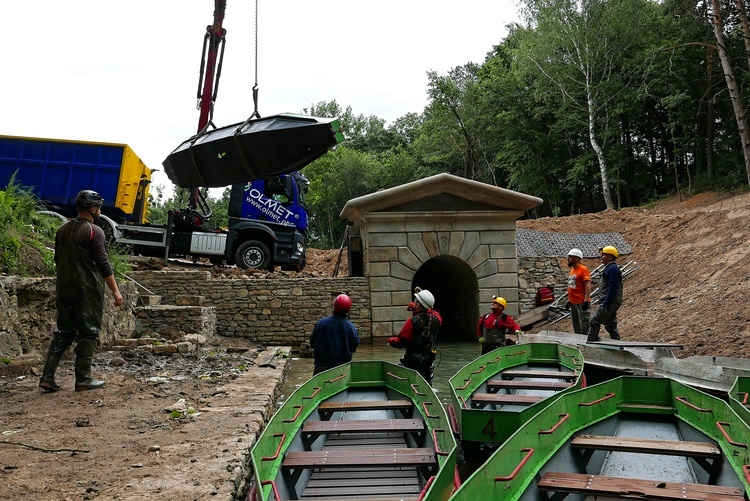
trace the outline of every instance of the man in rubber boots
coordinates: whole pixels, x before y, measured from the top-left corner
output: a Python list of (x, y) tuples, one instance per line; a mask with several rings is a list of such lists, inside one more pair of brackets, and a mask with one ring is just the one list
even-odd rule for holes
[(314, 375), (325, 370), (350, 362), (360, 342), (357, 329), (349, 320), (347, 316), (351, 308), (352, 302), (349, 296), (341, 293), (332, 302), (332, 315), (320, 319), (314, 327), (310, 337), (310, 345), (313, 349), (314, 359)]
[(493, 295), (491, 303), (491, 312), (480, 318), (477, 327), (477, 336), (479, 341), (482, 346), (482, 355), (483, 355), (495, 349), (506, 345), (506, 339), (505, 337), (508, 332), (514, 332), (518, 338), (521, 334), (521, 328), (512, 317), (503, 312), (507, 304), (506, 300), (502, 297)]
[(76, 203), (78, 217), (67, 222), (58, 229), (55, 239), (55, 260), (57, 272), (56, 294), (57, 320), (57, 329), (53, 334), (43, 372), (39, 385), (46, 392), (56, 392), (62, 388), (54, 379), (57, 366), (68, 347), (75, 341), (75, 363), (76, 391), (95, 389), (105, 386), (104, 381), (93, 380), (91, 376), (91, 367), (93, 356), (98, 340), (103, 312), (104, 282), (113, 293), (115, 305), (119, 307), (123, 304), (123, 298), (117, 285), (105, 246), (105, 236), (103, 230), (95, 224), (99, 219), (103, 199), (96, 191), (82, 190), (77, 194)]
[(623, 300), (622, 273), (616, 262), (620, 252), (613, 246), (607, 246), (600, 249), (601, 261), (604, 266), (599, 286), (599, 292), (602, 298), (594, 314), (591, 318), (587, 342), (594, 342), (599, 340), (600, 327), (602, 324), (613, 340), (620, 340), (618, 325), (617, 312)]
[(437, 336), (442, 320), (440, 314), (432, 309), (435, 303), (435, 298), (429, 291), (417, 288), (414, 297), (414, 304), (412, 312), (412, 317), (408, 319), (397, 336), (391, 337), (387, 340), (388, 345), (395, 348), (405, 348), (405, 355), (400, 361), (403, 366), (416, 371), (431, 385), (434, 374), (433, 363), (435, 359), (435, 353), (432, 348)]

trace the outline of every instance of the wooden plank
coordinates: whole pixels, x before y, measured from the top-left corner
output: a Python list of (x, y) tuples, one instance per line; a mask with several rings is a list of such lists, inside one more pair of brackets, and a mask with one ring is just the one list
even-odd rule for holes
[(583, 474), (552, 472), (546, 472), (537, 484), (538, 490), (577, 494), (588, 496), (605, 496), (609, 498), (626, 499), (671, 500), (704, 501), (735, 501), (744, 500), (744, 494), (742, 490), (737, 488), (702, 484), (679, 483)]
[(572, 447), (599, 450), (617, 451), (691, 457), (721, 458), (721, 451), (717, 446), (709, 443), (701, 442), (681, 441), (646, 439), (623, 437), (603, 436), (583, 435), (573, 439), (571, 443)]
[(317, 407), (321, 411), (327, 412), (342, 411), (353, 411), (376, 410), (409, 410), (412, 406), (412, 402), (408, 400), (373, 400), (369, 401), (362, 401), (326, 402), (322, 403)]
[(434, 450), (427, 448), (390, 448), (386, 449), (343, 450), (329, 451), (307, 451), (287, 452), (281, 467), (288, 468), (356, 467), (389, 465), (400, 466), (409, 466), (432, 465), (436, 463), (436, 456)]
[(587, 344), (609, 346), (616, 347), (622, 350), (626, 348), (642, 348), (651, 349), (655, 348), (678, 349), (684, 349), (684, 344), (651, 342), (630, 341), (616, 340), (601, 340), (599, 341), (588, 341)]
[(490, 380), (487, 384), (488, 389), (494, 390), (505, 389), (522, 389), (545, 390), (552, 390), (557, 391), (565, 389), (571, 386), (572, 382), (552, 381), (527, 381), (505, 380)]
[(502, 394), (492, 393), (478, 393), (471, 396), (472, 402), (509, 405), (530, 405), (545, 399), (545, 396), (531, 395)]
[(574, 372), (564, 371), (525, 370), (506, 370), (501, 373), (501, 378), (516, 378), (520, 377), (531, 378), (542, 378), (565, 379), (574, 379), (578, 377), (578, 374)]
[(302, 432), (309, 434), (332, 433), (372, 433), (395, 432), (404, 433), (408, 432), (423, 431), (425, 427), (424, 422), (420, 419), (369, 419), (367, 420), (348, 420), (326, 421), (314, 421), (306, 422), (302, 428)]

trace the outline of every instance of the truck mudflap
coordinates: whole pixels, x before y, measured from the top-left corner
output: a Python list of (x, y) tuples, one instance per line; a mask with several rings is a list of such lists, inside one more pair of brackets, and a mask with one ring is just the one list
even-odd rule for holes
[(281, 114), (228, 126), (195, 136), (179, 145), (162, 163), (171, 182), (182, 188), (209, 187), (222, 187), (232, 184), (267, 178), (299, 170), (324, 154), (343, 139), (338, 120), (289, 114)]

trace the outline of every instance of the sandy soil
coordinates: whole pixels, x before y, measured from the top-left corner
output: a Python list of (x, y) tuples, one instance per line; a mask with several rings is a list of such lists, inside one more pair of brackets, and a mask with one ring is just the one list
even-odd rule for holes
[[(259, 350), (251, 346), (237, 346), (226, 340), (198, 355), (152, 358), (137, 352), (101, 352), (96, 355), (94, 374), (107, 380), (106, 389), (76, 393), (71, 390), (73, 378), (70, 360), (64, 362), (59, 373), (66, 389), (56, 394), (42, 394), (37, 390), (38, 374), (0, 378), (0, 499), (74, 500), (91, 499), (230, 499), (243, 466), (243, 451), (251, 446), (258, 429), (273, 406), (269, 399), (282, 376), (283, 365), (264, 369), (253, 365)], [(621, 257), (620, 262), (637, 261), (639, 269), (625, 281), (625, 302), (619, 313), (622, 339), (682, 343), (686, 346), (677, 356), (700, 355), (750, 357), (750, 310), (746, 304), (750, 291), (750, 192), (737, 195), (703, 194), (681, 200), (674, 197), (649, 207), (560, 218), (520, 221), (519, 227), (569, 233), (620, 232), (633, 248), (633, 254)], [(311, 251), (304, 276), (332, 276), (340, 251)], [(164, 410), (181, 402), (202, 414), (194, 417)], [(226, 268), (212, 268), (215, 275), (266, 274)], [(554, 330), (572, 330), (568, 320), (554, 325)], [(345, 274), (347, 260), (344, 252), (340, 266)], [(592, 259), (587, 264), (595, 268), (599, 263)], [(551, 328), (541, 324), (535, 330)]]

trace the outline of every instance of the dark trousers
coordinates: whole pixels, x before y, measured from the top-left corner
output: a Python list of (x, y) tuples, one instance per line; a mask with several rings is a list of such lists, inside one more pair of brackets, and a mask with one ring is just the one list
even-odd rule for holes
[(609, 333), (611, 339), (616, 340), (620, 340), (618, 328), (617, 312), (619, 308), (619, 305), (610, 307), (606, 309), (601, 305), (599, 305), (596, 310), (595, 314), (590, 318), (588, 337), (587, 341), (591, 342), (599, 340), (599, 336), (600, 326), (604, 326), (605, 330)]
[(571, 304), (571, 316), (574, 332), (578, 334), (588, 334), (589, 330), (590, 316), (590, 311), (583, 311), (583, 303), (579, 304)]

